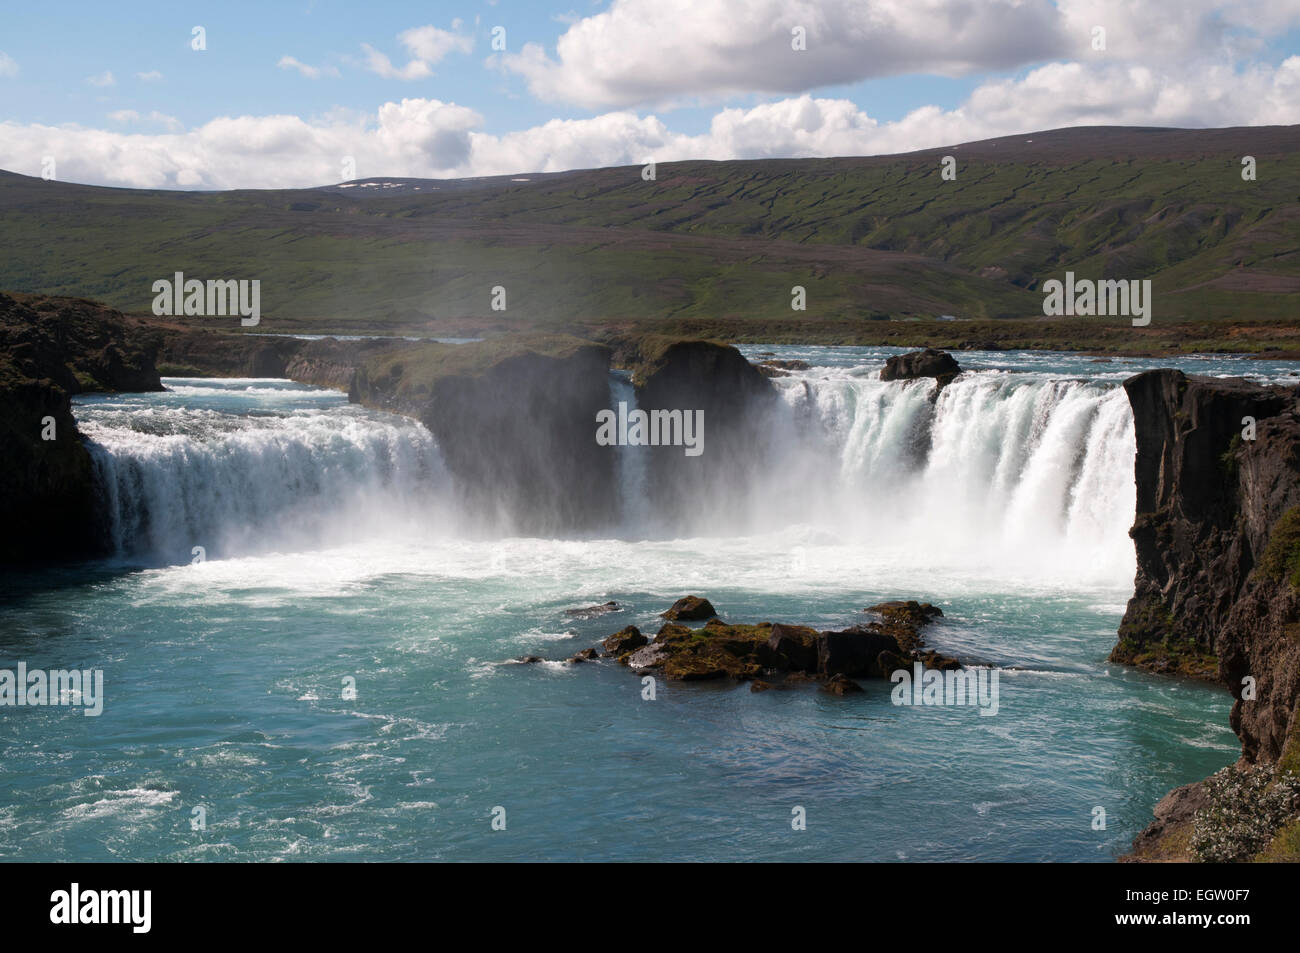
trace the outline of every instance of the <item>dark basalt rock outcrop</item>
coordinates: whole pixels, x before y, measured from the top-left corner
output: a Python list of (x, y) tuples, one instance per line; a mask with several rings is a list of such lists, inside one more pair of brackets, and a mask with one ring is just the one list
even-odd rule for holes
[[(762, 681), (761, 691), (774, 686), (772, 680), (826, 680), (830, 692), (842, 695), (854, 690), (844, 684), (858, 678), (888, 678), (892, 671), (909, 668), (918, 660), (928, 668), (961, 667), (958, 661), (925, 649), (920, 629), (943, 614), (934, 606), (912, 602), (894, 602), (872, 607), (883, 619), (839, 631), (819, 631), (814, 628), (780, 623), (730, 624), (713, 617), (702, 628), (692, 628), (674, 621), (662, 626), (651, 642), (634, 626), (626, 627), (603, 641), (605, 652), (638, 673), (657, 672), (670, 680), (691, 681), (727, 678)], [(692, 606), (707, 601), (694, 596)]]
[[(1247, 381), (1190, 377), (1172, 369), (1142, 373), (1124, 383), (1135, 417), (1137, 506), (1132, 534), (1137, 557), (1136, 583), (1110, 659), (1151, 670), (1218, 680), (1234, 695), (1231, 725), (1242, 742), (1242, 761), (1300, 768), (1300, 577), (1300, 421), (1297, 389), (1261, 386)], [(1170, 802), (1156, 824), (1185, 836), (1187, 811)], [(1150, 831), (1135, 845), (1144, 856), (1160, 854), (1156, 841), (1173, 835)], [(1247, 678), (1253, 679), (1255, 698), (1242, 698)], [(1175, 798), (1192, 803), (1199, 793), (1191, 788)]]
[(807, 361), (792, 359), (790, 360), (765, 360), (756, 365), (758, 371), (765, 377), (779, 377), (790, 376), (790, 371), (803, 370), (809, 370), (811, 366)]
[(925, 377), (936, 378), (940, 388), (950, 383), (961, 370), (956, 360), (946, 352), (931, 348), (925, 348), (924, 350), (906, 353), (888, 358), (880, 374), (881, 381), (909, 380)]
[(609, 601), (602, 604), (563, 610), (566, 616), (585, 620), (599, 617), (610, 613), (623, 611), (616, 601)]
[(717, 614), (712, 604), (707, 599), (697, 596), (687, 596), (678, 600), (665, 612), (661, 613), (661, 617), (673, 621), (703, 621), (711, 619)]
[(817, 640), (817, 672), (828, 677), (839, 676), (862, 678), (876, 678), (887, 677), (890, 669), (881, 664), (882, 655), (886, 660), (900, 656), (902, 649), (897, 639), (881, 631), (865, 626), (855, 626), (841, 631), (828, 631), (820, 633)]
[[(1218, 664), (1234, 634), (1228, 620), (1249, 591), (1267, 585), (1254, 571), (1276, 521), (1300, 501), (1300, 469), (1294, 429), (1296, 398), (1294, 389), (1261, 387), (1246, 381), (1188, 377), (1178, 371), (1164, 370), (1140, 374), (1124, 383), (1134, 412), (1136, 439), (1136, 514), (1132, 530), (1138, 566), (1134, 587), (1111, 659), (1155, 671), (1185, 674), (1214, 680), (1222, 676)], [(1241, 440), (1245, 417), (1256, 419), (1256, 440)]]
[(351, 341), (326, 338), (313, 340), (185, 327), (163, 326), (146, 331), (159, 341), (159, 368), (166, 376), (287, 378), (301, 383), (351, 392), (357, 368), (371, 358), (408, 345), (407, 341), (379, 338)]
[[(74, 560), (98, 553), (101, 544), (96, 531), (94, 483), (91, 462), (71, 411), (72, 394), (101, 391), (157, 391), (162, 389), (154, 363), (154, 342), (140, 339), (133, 320), (92, 301), (44, 296), (0, 294), (0, 435), (0, 564)], [(47, 418), (53, 418), (53, 440), (43, 439)]]
[(772, 625), (768, 641), (768, 647), (780, 661), (777, 667), (792, 671), (816, 672), (820, 665), (819, 644), (820, 633), (812, 627), (778, 624)]
[(780, 399), (772, 383), (734, 347), (714, 341), (678, 339), (651, 335), (615, 343), (617, 359), (631, 371), (639, 410), (652, 414), (658, 412), (703, 413), (703, 438), (699, 455), (688, 456), (683, 446), (646, 446), (633, 451), (645, 454), (648, 495), (653, 509), (671, 523), (685, 528), (703, 524), (735, 525), (747, 516), (745, 505), (756, 482), (771, 477), (770, 462), (781, 454), (779, 426), (774, 420)]
[(412, 343), (369, 357), (357, 368), (350, 397), (366, 406), (405, 414), (421, 421), (435, 436), (463, 507), (500, 532), (543, 536), (584, 531), (609, 525), (616, 513), (615, 454), (596, 443), (597, 413), (609, 408), (609, 347), (559, 335), (526, 335), (507, 339), (462, 344)]
[(602, 645), (606, 652), (615, 657), (619, 657), (631, 653), (648, 644), (649, 639), (634, 626), (628, 626), (608, 637), (603, 641)]
[(198, 328), (163, 326), (152, 331), (158, 342), (158, 362), (161, 373), (171, 377), (250, 377), (281, 378), (288, 377), (287, 369), (294, 356), (309, 343), (299, 339), (249, 333), (236, 333)]

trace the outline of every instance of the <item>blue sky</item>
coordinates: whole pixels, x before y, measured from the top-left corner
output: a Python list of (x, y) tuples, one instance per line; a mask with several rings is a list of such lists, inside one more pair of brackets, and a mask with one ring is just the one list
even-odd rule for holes
[[(0, 167), (34, 174), (44, 156), (61, 157), (62, 177), (114, 184), (199, 187), (318, 184), (345, 155), (357, 156), (359, 173), (445, 176), (533, 171), (661, 159), (884, 153), (1084, 122), (1196, 126), (1300, 122), (1300, 0), (1185, 0), (1174, 17), (1167, 4), (1104, 0), (830, 0), (630, 0), (550, 6), (543, 3), (362, 3), (326, 0), (234, 3), (86, 2), (10, 5), (0, 15)], [(492, 30), (505, 27), (506, 51), (491, 50)], [(192, 27), (204, 27), (206, 50), (192, 50)], [(805, 31), (806, 50), (790, 49), (795, 29)], [(1105, 50), (1095, 49), (1096, 26), (1106, 29)]]
[[(140, 2), (117, 4), (78, 0), (60, 4), (59, 21), (52, 23), (45, 4), (31, 4), (5, 10), (0, 49), (24, 62), (19, 75), (2, 87), (3, 118), (25, 123), (102, 125), (109, 112), (130, 108), (147, 115), (155, 110), (193, 127), (221, 115), (284, 113), (324, 116), (341, 106), (364, 111), (396, 95), (431, 97), (472, 107), (484, 115), (486, 132), (505, 132), (557, 118), (589, 117), (594, 110), (534, 100), (522, 78), (486, 66), (493, 26), (505, 26), (507, 45), (517, 48), (530, 41), (552, 47), (578, 12), (598, 12), (603, 3), (548, 7), (534, 2), (427, 3), (401, 2), (363, 4), (338, 0), (280, 3), (233, 2), (211, 3)], [(868, 106), (875, 118), (893, 120), (924, 104), (954, 105), (977, 85), (979, 76), (951, 78), (914, 74), (821, 88), (828, 96), (849, 98)], [(399, 60), (402, 51), (396, 35), (413, 26), (428, 24), (450, 31), (457, 20), (475, 41), (474, 53), (448, 55), (429, 78), (407, 82), (385, 79), (361, 67), (363, 41)], [(676, 108), (675, 125), (693, 134), (706, 130), (713, 108)], [(315, 67), (336, 67), (340, 75), (313, 81), (277, 64), (286, 54)], [(205, 27), (207, 48), (201, 54), (191, 48), (193, 26)], [(114, 86), (94, 87), (86, 78), (112, 72)], [(729, 102), (759, 102), (764, 96), (728, 97)], [(161, 73), (161, 79), (141, 80), (138, 74)]]
[[(552, 42), (565, 28), (538, 4), (504, 2), (497, 4), (364, 3), (318, 0), (314, 2), (112, 3), (82, 2), (60, 3), (59, 21), (52, 25), (44, 3), (5, 9), (0, 49), (24, 61), (18, 81), (4, 88), (4, 117), (25, 122), (97, 124), (113, 109), (157, 110), (196, 126), (218, 115), (285, 113), (319, 115), (341, 106), (367, 110), (395, 95), (434, 97), (475, 107), (504, 129), (533, 121), (538, 111), (520, 80), (485, 68), (490, 26), (507, 25), (507, 40)], [(382, 78), (355, 65), (364, 58), (359, 43), (367, 42), (397, 59), (402, 52), (395, 36), (413, 26), (431, 24), (450, 31), (456, 18), (466, 22), (462, 32), (475, 36), (478, 48), (471, 54), (452, 54), (437, 67), (432, 78), (405, 83)], [(285, 54), (316, 66), (337, 66), (341, 76), (314, 81), (276, 65)], [(89, 86), (85, 77), (111, 70), (117, 85), (106, 89)], [(206, 28), (207, 49), (201, 53), (190, 49), (194, 25)], [(136, 74), (160, 71), (163, 81), (141, 82)]]

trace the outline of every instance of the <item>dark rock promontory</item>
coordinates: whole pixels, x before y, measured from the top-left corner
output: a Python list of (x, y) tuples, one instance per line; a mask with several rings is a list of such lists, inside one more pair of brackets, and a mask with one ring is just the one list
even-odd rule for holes
[[(1135, 420), (1137, 506), (1132, 535), (1138, 565), (1133, 596), (1125, 613), (1111, 660), (1159, 672), (1203, 678), (1223, 684), (1236, 698), (1230, 721), (1242, 744), (1242, 764), (1270, 766), (1280, 771), (1300, 771), (1300, 486), (1300, 408), (1296, 388), (1258, 385), (1244, 380), (1189, 377), (1174, 369), (1140, 373), (1125, 383)], [(1172, 793), (1155, 824), (1134, 844), (1139, 856), (1164, 859), (1175, 839), (1186, 841), (1194, 807), (1204, 800), (1199, 786)]]
[(597, 413), (609, 407), (609, 347), (561, 335), (522, 335), (506, 339), (460, 344), (414, 343), (387, 349), (363, 361), (356, 371), (350, 397), (365, 406), (410, 415), (423, 423), (435, 436), (464, 508), (501, 532), (548, 536), (610, 525), (617, 507), (613, 453), (596, 443)]
[(735, 525), (746, 517), (746, 501), (757, 482), (770, 477), (770, 462), (781, 450), (778, 425), (774, 421), (780, 399), (772, 383), (733, 346), (716, 341), (647, 335), (613, 342), (615, 363), (630, 371), (639, 409), (653, 415), (662, 413), (687, 415), (703, 424), (698, 455), (686, 455), (683, 445), (638, 447), (647, 473), (647, 492), (652, 509), (671, 524), (684, 527), (706, 523)]
[(0, 427), (0, 563), (68, 561), (96, 554), (100, 544), (96, 534), (95, 503), (91, 461), (71, 412), (71, 396), (85, 392), (156, 391), (163, 389), (153, 361), (157, 343), (139, 334), (135, 321), (99, 304), (79, 299), (0, 294)]

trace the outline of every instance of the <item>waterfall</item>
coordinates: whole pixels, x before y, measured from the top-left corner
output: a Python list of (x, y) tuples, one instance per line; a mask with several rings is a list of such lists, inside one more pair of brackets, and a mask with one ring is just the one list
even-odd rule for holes
[[(649, 532), (654, 524), (648, 493), (648, 459), (646, 447), (625, 445), (612, 448), (616, 454), (616, 473), (620, 519), (619, 534), (628, 538), (640, 538)], [(637, 396), (628, 371), (623, 370), (610, 370), (610, 408), (616, 411), (620, 403), (626, 404), (629, 412), (637, 408)]]
[[(653, 536), (771, 536), (788, 527), (808, 527), (827, 538), (926, 564), (1043, 568), (1113, 581), (1131, 579), (1135, 556), (1127, 533), (1134, 513), (1134, 430), (1126, 395), (1115, 384), (991, 371), (965, 374), (938, 392), (934, 381), (881, 382), (871, 368), (817, 368), (772, 380), (781, 397), (761, 454), (738, 462), (734, 477), (711, 489), (742, 507), (703, 506), (704, 516), (679, 526), (655, 511), (647, 447), (613, 446), (619, 508), (612, 535), (635, 540)], [(371, 536), (399, 536), (450, 527), (444, 500), (451, 481), (433, 437), (416, 421), (346, 405), (341, 395), (305, 388), (289, 391), (189, 381), (166, 394), (78, 404), (78, 420), (92, 455), (112, 550), (125, 558), (189, 562), (193, 546), (203, 546), (209, 557), (273, 551), (294, 552)], [(610, 407), (637, 405), (636, 393), (625, 371), (609, 375)], [(459, 527), (482, 534), (468, 513)]]
[(819, 370), (774, 380), (789, 410), (811, 437), (803, 452), (816, 460), (803, 504), (803, 519), (880, 539), (880, 545), (1030, 565), (1046, 561), (1119, 578), (1133, 573), (1133, 546), (1127, 535), (1135, 509), (1133, 420), (1125, 393), (1114, 385), (998, 372), (965, 374), (936, 394), (934, 381), (884, 382), (860, 372)]
[[(239, 414), (189, 406), (149, 406), (149, 397), (136, 397), (132, 406), (79, 406), (78, 421), (92, 458), (107, 537), (113, 554), (125, 558), (188, 563), (195, 546), (203, 546), (207, 558), (328, 545), (379, 533), (402, 533), (429, 521), (438, 488), (447, 481), (434, 438), (418, 422), (347, 406), (338, 394), (299, 391), (300, 405), (287, 410), (258, 407), (252, 397)], [(188, 398), (206, 393), (226, 401), (228, 386), (176, 388)], [(302, 407), (322, 393), (336, 406)]]

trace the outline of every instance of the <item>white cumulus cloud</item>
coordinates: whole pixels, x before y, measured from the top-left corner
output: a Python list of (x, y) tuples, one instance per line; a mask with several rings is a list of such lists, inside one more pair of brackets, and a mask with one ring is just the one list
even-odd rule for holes
[(221, 117), (187, 132), (162, 114), (115, 113), (116, 121), (163, 121), (168, 132), (128, 134), (85, 127), (0, 123), (0, 168), (38, 175), (42, 155), (58, 156), (61, 179), (141, 187), (272, 188), (319, 185), (342, 180), (343, 157), (354, 157), (356, 177), (383, 176), (450, 177), (551, 171), (674, 160), (889, 154), (1052, 128), (1083, 125), (1212, 126), (1300, 123), (1300, 55), (1272, 67), (1190, 69), (1176, 77), (1129, 64), (1047, 64), (1019, 78), (988, 81), (952, 110), (924, 105), (893, 121), (880, 121), (849, 99), (803, 95), (715, 113), (706, 132), (688, 135), (657, 117), (622, 109), (583, 119), (555, 120), (501, 135), (483, 132), (484, 117), (471, 108), (434, 99), (410, 98), (384, 104), (370, 116), (339, 113), (312, 122), (293, 115)]
[(1004, 70), (1062, 55), (1071, 48), (1064, 22), (1049, 0), (688, 0), (619, 0), (607, 11), (577, 21), (558, 39), (554, 57), (535, 42), (498, 60), (503, 67), (524, 77), (532, 93), (543, 100), (568, 102), (592, 108), (671, 103), (685, 99), (713, 99), (747, 93), (790, 93), (899, 73), (924, 72), (953, 76), (984, 70)]
[(143, 114), (133, 109), (124, 109), (111, 112), (107, 116), (110, 120), (121, 123), (129, 123), (146, 122), (159, 123), (174, 131), (182, 129), (184, 125), (175, 117), (164, 114), (156, 110)]
[[(485, 133), (486, 118), (472, 108), (438, 99), (413, 97), (384, 103), (368, 114), (336, 109), (309, 120), (295, 115), (223, 116), (187, 130), (171, 116), (127, 110), (111, 114), (114, 123), (132, 123), (132, 130), (0, 122), (0, 168), (39, 175), (42, 156), (55, 155), (63, 179), (113, 185), (216, 188), (309, 186), (374, 176), (448, 177), (539, 172), (684, 159), (839, 156), (895, 153), (1059, 127), (1105, 125), (1208, 127), (1300, 123), (1300, 54), (1270, 62), (1265, 38), (1282, 36), (1300, 22), (1300, 0), (1239, 0), (1231, 8), (1212, 0), (1185, 0), (1177, 15), (1128, 0), (1061, 0), (1047, 12), (1057, 20), (1034, 41), (993, 37), (1010, 0), (922, 0), (912, 5), (883, 0), (744, 1), (758, 19), (733, 18), (733, 37), (689, 30), (722, 9), (712, 0), (619, 1), (606, 13), (580, 20), (572, 29), (624, 30), (630, 36), (666, 26), (660, 7), (682, 17), (671, 41), (654, 40), (672, 61), (664, 65), (616, 45), (595, 62), (537, 59), (545, 82), (559, 82), (573, 101), (663, 99), (743, 87), (753, 63), (720, 55), (743, 47), (743, 37), (784, 35), (792, 15), (807, 21), (810, 53), (813, 39), (854, 41), (848, 22), (833, 19), (850, 9), (867, 12), (903, 48), (924, 29), (924, 13), (939, 11), (955, 32), (930, 44), (947, 49), (914, 54), (935, 69), (994, 63), (1064, 44), (1070, 53), (1011, 73), (995, 72), (957, 103), (923, 106), (887, 119), (851, 98), (799, 91), (766, 101), (718, 104), (705, 132), (674, 129), (673, 112), (645, 113), (630, 107), (608, 108), (586, 118), (548, 120), (506, 133)], [(451, 31), (419, 26), (398, 36), (413, 58), (400, 69), (370, 47), (392, 76), (412, 78), (430, 74), (438, 59), (473, 48), (455, 23)], [(1038, 0), (1019, 0), (1030, 15), (1047, 15)], [(1094, 26), (1105, 29), (1105, 49), (1093, 49)], [(702, 35), (722, 44), (711, 58)], [(303, 64), (286, 56), (280, 66), (300, 70)]]
[[(1146, 65), (1158, 73), (1200, 59), (1239, 61), (1259, 50), (1266, 41), (1300, 25), (1300, 0), (1179, 0), (1177, 5), (1118, 0), (849, 0), (617, 0), (608, 10), (577, 20), (558, 39), (552, 52), (533, 42), (518, 52), (494, 56), (490, 62), (523, 78), (535, 97), (595, 109), (711, 102), (755, 94), (792, 94), (879, 77), (912, 74), (960, 76), (1028, 68), (1054, 61)], [(805, 50), (792, 48), (799, 30)], [(1098, 29), (1104, 38), (1104, 49), (1095, 49)]]

